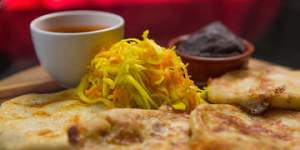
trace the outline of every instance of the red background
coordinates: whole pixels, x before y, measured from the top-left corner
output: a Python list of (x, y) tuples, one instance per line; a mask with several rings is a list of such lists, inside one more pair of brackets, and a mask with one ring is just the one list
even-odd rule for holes
[(29, 24), (31, 20), (39, 16), (50, 12), (73, 9), (93, 9), (114, 12), (124, 17), (126, 22), (126, 36), (140, 37), (141, 33), (146, 29), (150, 29), (150, 36), (160, 43), (165, 45), (171, 38), (175, 36), (192, 32), (212, 21), (219, 20), (225, 24), (234, 32), (245, 38), (253, 41), (263, 33), (278, 13), (280, 8), (280, 0), (6, 0), (2, 0), (0, 12), (0, 52), (7, 53), (12, 60), (25, 59), (33, 60), (36, 59), (34, 54), (29, 29)]

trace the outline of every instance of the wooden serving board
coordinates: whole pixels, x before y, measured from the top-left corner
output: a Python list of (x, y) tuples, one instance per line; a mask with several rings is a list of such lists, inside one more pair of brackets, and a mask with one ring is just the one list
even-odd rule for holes
[(2, 80), (0, 80), (0, 102), (1, 100), (28, 93), (33, 93), (31, 92), (39, 93), (56, 91), (62, 89), (63, 89), (57, 82), (53, 80), (45, 70), (40, 66), (36, 66), (17, 73), (6, 78)]
[[(29, 93), (44, 93), (56, 91), (63, 89), (57, 82), (53, 80), (45, 70), (40, 66), (35, 66), (37, 67), (30, 68), (26, 70), (19, 72), (2, 80), (0, 80), (0, 102), (6, 99), (24, 94)], [(249, 63), (249, 66), (253, 68), (264, 68), (270, 66), (275, 66), (281, 68), (286, 69), (288, 68), (280, 66), (272, 64), (271, 64), (267, 62), (255, 59), (251, 59)]]

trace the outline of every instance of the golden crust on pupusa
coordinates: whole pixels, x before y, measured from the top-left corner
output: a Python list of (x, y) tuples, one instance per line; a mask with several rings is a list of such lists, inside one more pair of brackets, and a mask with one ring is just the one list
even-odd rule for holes
[(249, 69), (239, 70), (227, 73), (220, 77), (209, 80), (207, 89), (208, 91), (208, 101), (212, 103), (221, 104), (235, 104), (244, 106), (247, 108), (249, 108), (252, 113), (261, 113), (264, 109), (268, 107), (288, 109), (293, 109), (300, 110), (300, 71), (295, 71), (269, 67), (270, 68), (258, 69)]
[(90, 122), (86, 122), (80, 125), (75, 125), (69, 129), (69, 140), (74, 149), (83, 150), (112, 150), (123, 149), (138, 150), (142, 149), (149, 150), (155, 150), (159, 149), (164, 150), (180, 150), (189, 149), (188, 141), (189, 139), (189, 129), (188, 114), (177, 114), (169, 112), (166, 112), (159, 110), (125, 109), (112, 109), (104, 112), (107, 123), (105, 123), (105, 127), (99, 125), (97, 119)]
[(226, 104), (204, 104), (199, 106), (191, 113), (190, 122), (192, 133), (190, 144), (191, 150), (265, 150), (296, 150), (300, 149), (300, 112), (295, 111), (273, 110), (267, 111), (264, 115), (254, 116), (244, 112), (239, 107)]
[(104, 109), (99, 105), (87, 105), (78, 100), (73, 90), (70, 90), (54, 94), (31, 94), (14, 98), (3, 103), (0, 108), (0, 149), (3, 150), (40, 149), (47, 150), (68, 149), (70, 148), (67, 136), (67, 130), (71, 125), (78, 124), (97, 117), (102, 118), (99, 114)]
[(68, 149), (133, 149), (188, 149), (189, 131), (188, 115), (171, 113), (168, 109), (164, 110), (153, 110), (131, 109), (127, 108), (121, 109), (114, 109), (108, 110), (103, 108), (101, 104), (87, 104), (80, 102), (73, 90), (52, 94), (31, 94), (14, 98), (3, 103), (0, 108), (0, 150), (28, 150), (41, 149), (45, 150)]

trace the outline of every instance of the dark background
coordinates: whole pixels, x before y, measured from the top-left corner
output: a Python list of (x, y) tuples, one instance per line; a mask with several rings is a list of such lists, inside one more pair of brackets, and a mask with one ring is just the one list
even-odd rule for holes
[(101, 10), (116, 13), (124, 17), (126, 22), (126, 37), (139, 37), (144, 30), (149, 29), (151, 38), (155, 39), (159, 44), (166, 45), (170, 39), (183, 34), (190, 33), (215, 20), (220, 20), (234, 32), (240, 36), (249, 40), (255, 44), (256, 48), (254, 56), (271, 62), (296, 68), (300, 68), (300, 45), (300, 40), (298, 37), (300, 33), (300, 0), (287, 0), (283, 1), (277, 0), (142, 0), (42, 0), (0, 0), (0, 78), (5, 77), (15, 72), (38, 64), (32, 45), (29, 29), (29, 25), (30, 21), (39, 16), (47, 13), (64, 10), (85, 9)]
[(254, 41), (256, 45), (256, 51), (254, 56), (258, 58), (264, 59), (275, 63), (296, 68), (300, 68), (300, 37), (299, 39), (300, 31), (300, 0), (285, 0), (287, 1), (282, 1), (282, 5), (278, 16), (276, 17), (274, 22), (270, 24), (266, 31), (262, 35), (262, 37), (259, 37)]

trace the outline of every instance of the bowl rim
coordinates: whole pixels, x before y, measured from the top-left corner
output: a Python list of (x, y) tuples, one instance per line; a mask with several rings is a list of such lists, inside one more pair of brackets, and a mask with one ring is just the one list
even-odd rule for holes
[[(250, 56), (254, 51), (254, 46), (252, 43), (245, 39), (242, 39), (242, 41), (245, 47), (245, 52), (242, 53), (242, 54), (226, 57), (206, 57), (190, 55), (180, 51), (179, 50), (175, 48), (176, 53), (180, 56), (184, 57), (186, 59), (190, 59), (200, 61), (220, 62), (222, 62), (236, 60), (241, 59)], [(175, 46), (180, 42), (187, 39), (190, 35), (191, 34), (183, 34), (185, 35), (181, 35), (174, 38), (169, 41), (168, 46), (171, 47)]]
[[(124, 26), (125, 22), (123, 17), (117, 14), (109, 12), (97, 10), (64, 10), (66, 11), (62, 11), (54, 12), (42, 15), (36, 18), (31, 21), (29, 27), (31, 31), (35, 31), (35, 32), (48, 35), (63, 36), (82, 36), (94, 34), (103, 33), (118, 29), (118, 28), (122, 28)], [(72, 16), (76, 16), (77, 15), (96, 16), (99, 18), (101, 18), (98, 16), (111, 18), (117, 20), (117, 21), (118, 22), (111, 26), (107, 27), (103, 29), (98, 29), (93, 31), (79, 32), (56, 32), (48, 31), (39, 27), (39, 23), (46, 21), (49, 19), (58, 18), (68, 17)]]

